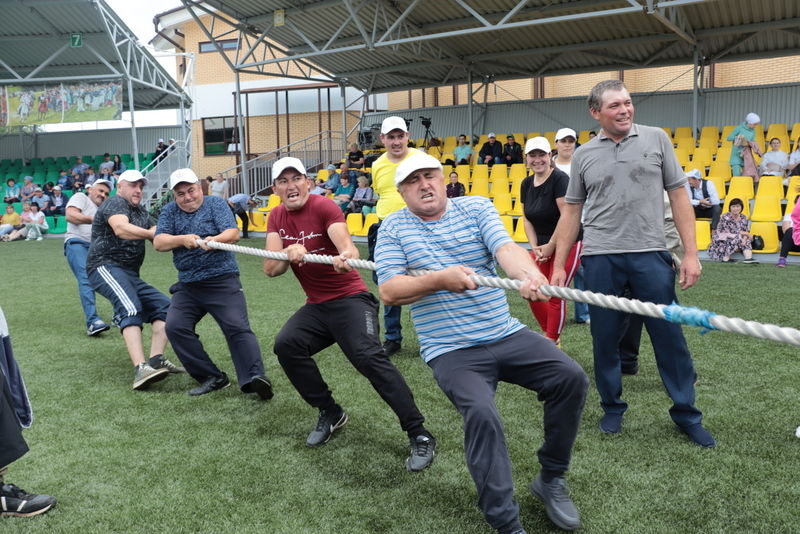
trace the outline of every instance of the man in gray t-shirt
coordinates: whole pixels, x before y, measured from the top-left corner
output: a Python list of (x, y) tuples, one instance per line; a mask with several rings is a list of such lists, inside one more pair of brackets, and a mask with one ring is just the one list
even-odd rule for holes
[(110, 182), (103, 180), (96, 180), (93, 185), (88, 188), (86, 193), (77, 192), (68, 201), (66, 207), (67, 231), (65, 235), (64, 252), (68, 263), (78, 283), (78, 290), (85, 317), (87, 329), (87, 335), (94, 336), (111, 328), (96, 314), (95, 295), (86, 272), (86, 264), (91, 238), (91, 232), (93, 219), (98, 207), (106, 200), (111, 189)]
[[(674, 222), (685, 248), (679, 280), (683, 290), (697, 283), (700, 273), (694, 230), (694, 214), (684, 189), (685, 177), (675, 156), (671, 142), (661, 129), (633, 123), (634, 107), (629, 93), (621, 81), (611, 79), (594, 87), (588, 100), (590, 114), (599, 122), (602, 129), (598, 136), (578, 149), (573, 157), (571, 178), (565, 198), (566, 202), (554, 239), (557, 248), (551, 284), (565, 285), (564, 267), (569, 250), (577, 236), (582, 210), (584, 214), (583, 257), (586, 290), (620, 296), (628, 289), (634, 299), (669, 305), (676, 300), (674, 285), (675, 267), (665, 244), (663, 191), (667, 192), (672, 207)], [(715, 446), (713, 436), (701, 426), (702, 414), (695, 406), (694, 367), (680, 325), (649, 317), (644, 319), (653, 346), (660, 375), (673, 404), (670, 415), (679, 428), (697, 445), (708, 448)], [(627, 404), (621, 399), (622, 385), (618, 346), (625, 313), (591, 305), (591, 329), (594, 353), (595, 379), (604, 413), (599, 426), (604, 433), (620, 433)]]

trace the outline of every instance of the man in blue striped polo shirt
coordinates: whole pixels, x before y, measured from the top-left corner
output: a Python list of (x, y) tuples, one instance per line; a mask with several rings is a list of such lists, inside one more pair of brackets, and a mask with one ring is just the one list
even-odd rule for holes
[[(525, 533), (519, 519), (519, 507), (513, 496), (512, 472), (501, 419), (494, 401), (496, 386), (501, 380), (534, 390), (544, 402), (544, 443), (537, 453), (543, 470), (530, 485), (531, 492), (544, 503), (549, 518), (559, 527), (571, 531), (581, 527), (578, 511), (570, 499), (564, 478), (578, 429), (589, 381), (580, 366), (542, 336), (534, 333), (510, 315), (505, 293), (501, 289), (478, 287), (468, 275), (496, 276), (494, 258), (511, 278), (524, 281), (519, 292), (524, 299), (544, 301), (548, 298), (536, 289), (547, 281), (526, 251), (513, 242), (488, 199), (481, 197), (447, 198), (441, 164), (432, 156), (415, 152), (398, 166), (394, 181), (407, 206), (387, 216), (379, 232), (375, 255), (381, 299), (388, 305), (411, 305), (411, 316), (418, 334), (422, 358), (431, 367), (438, 384), (464, 418), (466, 462), (478, 491), (479, 504), (488, 523), (500, 533)], [(433, 272), (420, 276), (408, 276), (411, 269), (427, 269)]]

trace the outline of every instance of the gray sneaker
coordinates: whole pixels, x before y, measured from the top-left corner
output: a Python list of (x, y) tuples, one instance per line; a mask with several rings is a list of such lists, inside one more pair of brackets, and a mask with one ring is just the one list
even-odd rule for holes
[(330, 439), (335, 430), (339, 429), (346, 424), (348, 417), (341, 407), (337, 406), (328, 410), (321, 410), (317, 424), (314, 430), (308, 436), (306, 444), (310, 447), (314, 447), (322, 445)]
[(155, 369), (160, 369), (165, 368), (170, 374), (186, 373), (185, 368), (177, 366), (169, 360), (165, 358), (163, 354), (158, 355), (154, 356), (149, 359), (149, 365)]
[(87, 336), (95, 336), (110, 329), (110, 325), (99, 319), (94, 321), (94, 322), (87, 326)]
[(529, 488), (532, 494), (544, 504), (547, 516), (555, 525), (564, 530), (573, 531), (581, 528), (581, 523), (578, 511), (570, 497), (564, 477), (556, 477), (549, 483), (544, 482), (539, 474), (534, 481), (529, 484)]
[(133, 390), (144, 390), (152, 384), (166, 378), (169, 373), (168, 369), (164, 368), (155, 369), (146, 363), (142, 363), (135, 367), (135, 376), (133, 384)]
[(408, 471), (413, 472), (419, 472), (430, 466), (433, 461), (435, 455), (436, 439), (431, 436), (424, 434), (420, 434), (414, 438), (410, 438), (410, 442), (411, 454), (406, 460), (405, 464)]

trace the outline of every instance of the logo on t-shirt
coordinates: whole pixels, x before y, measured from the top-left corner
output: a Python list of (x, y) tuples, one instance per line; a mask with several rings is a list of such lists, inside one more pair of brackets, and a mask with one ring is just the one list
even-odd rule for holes
[(313, 231), (306, 235), (305, 231), (300, 231), (299, 236), (291, 236), (286, 233), (285, 229), (281, 228), (279, 230), (279, 234), (282, 240), (289, 241), (293, 241), (306, 247), (309, 253), (313, 253), (324, 249), (324, 247), (320, 247), (316, 249), (311, 250), (306, 246), (306, 242), (309, 240), (322, 237), (322, 233), (314, 233)]

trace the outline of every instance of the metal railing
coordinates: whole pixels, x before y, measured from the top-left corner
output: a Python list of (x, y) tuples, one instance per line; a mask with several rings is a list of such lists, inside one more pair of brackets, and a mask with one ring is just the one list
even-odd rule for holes
[(340, 131), (326, 130), (246, 161), (244, 165), (238, 165), (220, 172), (228, 182), (230, 196), (245, 191), (243, 180), (247, 180), (247, 191), (252, 195), (264, 196), (273, 183), (271, 168), (274, 162), (283, 157), (291, 156), (297, 158), (304, 163), (309, 174), (313, 174), (331, 162), (338, 162), (347, 152), (346, 140)]
[(143, 204), (146, 209), (150, 210), (151, 207), (159, 202), (161, 198), (169, 192), (169, 177), (176, 169), (185, 168), (190, 166), (190, 155), (185, 141), (177, 141), (174, 146), (175, 148), (169, 150), (161, 157), (152, 161), (141, 170), (142, 174), (146, 176), (148, 182), (143, 191)]

